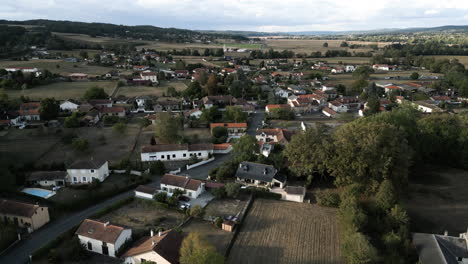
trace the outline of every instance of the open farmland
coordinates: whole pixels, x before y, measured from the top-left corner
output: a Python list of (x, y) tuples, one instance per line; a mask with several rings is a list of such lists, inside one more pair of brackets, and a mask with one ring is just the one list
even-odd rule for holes
[[(10, 60), (0, 61), (0, 68), (11, 67), (34, 67), (38, 68), (42, 70), (48, 70), (53, 73), (61, 74), (78, 73), (82, 73), (98, 75), (104, 74), (113, 69), (109, 67), (98, 66), (94, 65), (89, 65), (86, 63), (80, 62), (76, 63), (66, 62), (62, 60), (56, 59), (38, 59), (36, 60), (22, 61), (18, 61)], [(69, 51), (63, 51), (64, 54)]]
[(5, 90), (9, 97), (16, 98), (22, 96), (22, 95), (30, 98), (34, 100), (50, 97), (54, 97), (56, 99), (66, 99), (73, 98), (75, 99), (82, 98), (85, 92), (88, 88), (96, 86), (104, 89), (110, 95), (116, 86), (116, 82), (106, 81), (82, 81), (80, 82), (59, 82), (46, 85), (38, 86), (30, 89), (20, 90)]
[(322, 264), (343, 263), (341, 258), (338, 228), (335, 209), (320, 207), (316, 205), (258, 199), (254, 203), (247, 216), (228, 258), (228, 263), (266, 263), (317, 263)]
[[(340, 44), (345, 40), (324, 40), (302, 39), (267, 39), (265, 41), (267, 48), (272, 48), (276, 50), (284, 50), (286, 49), (291, 50), (297, 53), (307, 53), (319, 51), (323, 53), (329, 50), (347, 50), (351, 52), (367, 52), (372, 50), (371, 48), (367, 47), (352, 49), (340, 47)], [(354, 44), (365, 45), (376, 44), (380, 47), (387, 45), (386, 43), (372, 42), (347, 41), (349, 45)], [(328, 47), (323, 47), (323, 45), (326, 41), (328, 43)]]

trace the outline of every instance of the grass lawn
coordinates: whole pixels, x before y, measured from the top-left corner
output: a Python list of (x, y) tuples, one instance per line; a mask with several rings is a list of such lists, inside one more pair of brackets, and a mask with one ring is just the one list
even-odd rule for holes
[(187, 224), (182, 227), (182, 230), (187, 233), (193, 232), (197, 232), (201, 233), (204, 237), (208, 241), (216, 248), (219, 253), (224, 255), (226, 251), (228, 245), (234, 233), (225, 231), (221, 229), (216, 227), (210, 222), (199, 219), (191, 219)]
[(123, 191), (127, 187), (133, 184), (139, 180), (143, 182), (141, 177), (136, 176), (132, 175), (120, 174), (112, 174), (96, 188), (91, 190), (86, 187), (88, 186), (81, 186), (65, 187), (58, 190), (56, 194), (48, 199), (51, 201), (63, 206), (75, 206), (75, 209), (86, 207), (95, 203), (94, 197), (107, 196), (106, 194), (111, 193), (114, 195), (119, 192), (119, 190)]
[(210, 129), (208, 128), (186, 128), (182, 131), (182, 135), (188, 138), (192, 141), (194, 141), (191, 143), (211, 143), (212, 135), (211, 137)]
[(217, 199), (213, 200), (209, 203), (205, 209), (205, 216), (222, 217), (224, 218), (230, 216), (234, 216), (238, 214), (244, 207), (247, 201), (248, 197), (244, 197), (243, 199)]
[(123, 95), (129, 97), (134, 97), (138, 96), (143, 95), (162, 96), (165, 92), (166, 93), (168, 87), (173, 87), (178, 91), (182, 91), (186, 89), (187, 87), (185, 81), (174, 81), (172, 82), (162, 82), (160, 85), (156, 86), (126, 86), (120, 87), (118, 92), (117, 95)]
[(109, 94), (111, 94), (116, 85), (116, 82), (106, 81), (83, 81), (81, 82), (59, 82), (46, 85), (38, 86), (30, 89), (22, 90), (5, 90), (8, 95), (13, 98), (21, 97), (19, 96), (23, 95), (29, 97), (34, 100), (37, 100), (42, 98), (53, 97), (57, 99), (67, 99), (71, 98), (78, 99), (82, 98), (85, 92), (88, 88), (96, 86), (102, 88)]

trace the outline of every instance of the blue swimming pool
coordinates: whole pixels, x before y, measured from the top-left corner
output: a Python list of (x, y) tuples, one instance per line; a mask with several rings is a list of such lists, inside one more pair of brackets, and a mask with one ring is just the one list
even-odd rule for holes
[(21, 191), (23, 192), (32, 195), (44, 198), (46, 199), (54, 195), (55, 193), (51, 191), (43, 189), (35, 188), (26, 188)]

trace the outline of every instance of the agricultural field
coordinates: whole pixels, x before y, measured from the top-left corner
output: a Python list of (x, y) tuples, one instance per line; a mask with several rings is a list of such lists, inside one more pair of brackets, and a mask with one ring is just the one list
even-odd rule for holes
[(234, 216), (241, 212), (245, 206), (247, 202), (248, 196), (246, 197), (241, 198), (243, 199), (217, 199), (213, 200), (209, 203), (205, 209), (205, 216), (222, 217), (224, 218), (230, 216)]
[(288, 202), (259, 199), (254, 202), (245, 220), (228, 258), (228, 263), (269, 263), (317, 263), (321, 264), (338, 263), (343, 263), (340, 251), (340, 239), (337, 222), (336, 210), (331, 208), (324, 208), (316, 205)]
[(459, 233), (466, 232), (466, 219), (468, 219), (468, 196), (466, 191), (468, 186), (468, 171), (450, 168), (426, 168), (418, 173), (416, 176), (411, 179), (408, 193), (409, 197), (404, 200), (407, 209), (412, 222), (412, 231), (417, 232), (434, 233), (441, 234), (446, 230), (452, 235), (458, 236)]
[(141, 230), (147, 231), (151, 228), (155, 229), (161, 227), (167, 230), (175, 227), (182, 223), (185, 218), (184, 214), (174, 209), (162, 208), (151, 204), (145, 203), (145, 200), (136, 198), (134, 201), (120, 208), (99, 218), (104, 221), (109, 221), (112, 223), (132, 228), (134, 231)]
[(118, 91), (116, 96), (121, 95), (128, 97), (134, 97), (142, 95), (157, 96), (161, 96), (167, 92), (167, 88), (174, 87), (178, 91), (183, 91), (188, 87), (184, 81), (172, 81), (170, 82), (164, 82), (157, 86), (124, 86), (120, 87)]
[(34, 100), (37, 100), (42, 98), (53, 97), (56, 99), (63, 100), (72, 98), (74, 99), (78, 99), (82, 98), (86, 90), (91, 87), (99, 87), (104, 89), (110, 95), (116, 86), (117, 82), (107, 81), (78, 81), (76, 82), (60, 82), (52, 83), (47, 85), (37, 86), (33, 88), (22, 90), (5, 90), (8, 96), (12, 98), (16, 98), (21, 96), (25, 96), (30, 98)]
[(468, 65), (468, 56), (455, 55), (449, 56), (451, 55), (433, 55), (431, 56), (424, 56), (427, 57), (433, 57), (437, 60), (448, 59), (450, 60), (455, 59), (459, 60), (459, 62), (465, 65), (466, 68)]
[[(371, 48), (367, 47), (352, 49), (340, 47), (340, 44), (345, 40), (324, 40), (302, 39), (269, 39), (265, 40), (266, 49), (272, 48), (275, 50), (291, 50), (297, 53), (309, 53), (319, 51), (323, 53), (329, 50), (347, 50), (351, 52), (367, 52), (372, 50)], [(380, 47), (387, 45), (387, 43), (371, 42), (351, 41), (347, 41), (349, 45), (354, 44), (365, 45), (376, 44)], [(326, 41), (328, 43), (328, 47), (323, 47), (323, 45)]]
[[(36, 60), (22, 61), (6, 60), (0, 61), (0, 68), (11, 67), (35, 67), (44, 70), (46, 69), (53, 73), (61, 74), (78, 73), (84, 73), (88, 74), (101, 75), (107, 73), (113, 69), (110, 67), (106, 67), (93, 65), (89, 65), (83, 62), (72, 63), (57, 59), (38, 59)], [(70, 51), (62, 51), (66, 53)]]

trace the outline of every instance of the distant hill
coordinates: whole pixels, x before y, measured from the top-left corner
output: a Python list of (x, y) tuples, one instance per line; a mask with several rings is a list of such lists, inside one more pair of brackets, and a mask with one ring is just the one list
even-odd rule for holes
[(322, 36), (359, 35), (367, 35), (390, 34), (424, 33), (468, 33), (468, 25), (454, 26), (456, 25), (448, 25), (446, 26), (433, 27), (423, 28), (405, 28), (401, 29), (397, 28), (382, 29), (368, 30), (334, 31), (310, 31), (288, 32), (266, 32), (244, 31), (224, 31), (202, 30), (198, 32), (232, 35), (239, 35), (247, 37), (254, 37), (275, 36), (279, 35), (290, 36)]
[[(0, 20), (0, 24), (26, 25), (39, 26), (44, 27), (46, 31), (64, 33), (87, 34), (91, 36), (104, 36), (124, 38), (128, 38), (146, 40), (156, 40), (176, 42), (191, 42), (195, 40), (212, 40), (220, 37), (219, 34), (212, 34), (183, 29), (169, 28), (164, 28), (146, 25), (136, 26), (129, 26), (104, 23), (92, 23), (68, 21), (61, 21), (38, 19), (40, 20), (12, 21)], [(227, 34), (222, 37), (228, 38), (232, 38), (232, 34)], [(234, 38), (243, 38), (238, 36)]]

